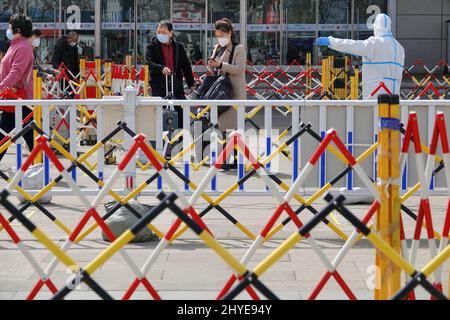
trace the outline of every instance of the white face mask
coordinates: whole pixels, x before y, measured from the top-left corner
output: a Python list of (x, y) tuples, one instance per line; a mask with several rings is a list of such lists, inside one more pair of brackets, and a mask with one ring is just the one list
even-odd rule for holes
[(218, 37), (218, 42), (221, 47), (224, 47), (228, 45), (230, 41), (231, 40), (227, 37), (220, 37), (219, 39)]
[(34, 39), (32, 41), (32, 46), (36, 48), (40, 46), (40, 39), (38, 38)]

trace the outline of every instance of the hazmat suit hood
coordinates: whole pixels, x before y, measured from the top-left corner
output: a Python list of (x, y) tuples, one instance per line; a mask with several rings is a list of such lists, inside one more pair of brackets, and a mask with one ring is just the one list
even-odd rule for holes
[(390, 17), (385, 14), (378, 14), (375, 19), (374, 24), (374, 33), (375, 37), (379, 37), (387, 35), (392, 35), (391, 30), (391, 21)]

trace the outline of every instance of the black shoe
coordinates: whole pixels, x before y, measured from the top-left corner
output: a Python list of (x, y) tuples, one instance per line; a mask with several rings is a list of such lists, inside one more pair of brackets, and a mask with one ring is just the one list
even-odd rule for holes
[(236, 170), (237, 168), (237, 164), (235, 163), (231, 163), (233, 164), (223, 164), (221, 168), (221, 170), (225, 171)]

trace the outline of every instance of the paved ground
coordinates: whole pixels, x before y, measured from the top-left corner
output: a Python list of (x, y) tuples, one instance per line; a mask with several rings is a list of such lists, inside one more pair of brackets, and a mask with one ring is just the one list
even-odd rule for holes
[[(231, 274), (231, 268), (191, 232), (187, 232), (163, 252), (150, 271), (148, 277), (163, 299), (214, 299)], [(261, 279), (278, 297), (286, 299), (307, 299), (325, 272), (325, 267), (307, 242), (302, 241), (279, 260)], [(0, 231), (0, 299), (24, 299), (38, 279), (37, 274), (5, 232)], [(374, 295), (371, 286), (375, 252), (368, 240), (361, 240), (344, 260), (339, 269), (342, 276), (359, 299), (370, 299)], [(276, 207), (276, 201), (272, 196), (240, 195), (226, 198), (222, 206), (255, 234), (261, 231)], [(218, 241), (239, 260), (253, 242), (232, 225), (216, 210), (206, 216), (204, 220)], [(133, 281), (132, 273), (120, 255), (115, 255), (93, 274), (94, 279), (116, 298), (120, 298)], [(57, 196), (46, 208), (69, 227), (74, 228), (85, 210), (76, 196)], [(101, 240), (100, 230), (96, 230), (80, 243), (69, 249), (68, 254), (83, 267), (93, 259), (109, 244)], [(322, 223), (311, 233), (321, 248), (331, 261), (345, 243)], [(52, 255), (21, 226), (14, 224), (14, 228), (43, 268), (51, 261)], [(61, 244), (66, 235), (35, 208), (27, 209), (26, 214), (34, 214), (31, 219), (54, 241)], [(251, 260), (250, 267), (254, 267), (266, 257), (296, 229), (293, 225), (289, 225), (261, 248)], [(142, 266), (156, 247), (157, 242), (127, 245), (125, 249), (138, 266)], [(434, 195), (431, 200), (435, 229), (441, 232), (448, 198)], [(329, 281), (319, 299), (347, 299), (333, 279)], [(98, 298), (86, 285), (82, 285), (67, 297), (73, 299), (94, 299)], [(70, 272), (60, 264), (51, 277), (59, 289), (64, 284)], [(166, 231), (174, 221), (174, 215), (165, 211), (154, 222), (159, 229)], [(419, 250), (416, 266), (420, 269), (429, 259), (429, 251), (424, 239)], [(236, 179), (233, 174), (220, 173), (221, 188), (231, 185)], [(412, 238), (414, 225), (412, 220), (404, 215), (407, 238)], [(349, 207), (358, 217), (362, 217), (368, 209), (364, 204)], [(95, 187), (85, 176), (79, 174), (79, 183), (84, 189)], [(149, 294), (140, 286), (133, 298), (138, 299), (149, 299)], [(203, 168), (198, 172), (193, 173), (191, 179), (198, 184), (208, 168)], [(419, 197), (412, 197), (406, 204), (417, 213)], [(2, 169), (15, 163), (11, 150), (2, 164)], [(154, 196), (142, 196), (139, 201), (146, 204), (158, 203)], [(444, 284), (447, 289), (449, 262), (444, 267)], [(353, 228), (344, 222), (340, 227), (345, 233), (350, 234)], [(248, 182), (248, 186), (261, 186), (261, 179), (255, 178)], [(305, 223), (313, 216), (306, 211), (299, 216)], [(420, 298), (428, 298), (428, 294), (419, 288), (416, 295)], [(45, 288), (38, 298), (45, 299), (51, 296)], [(147, 172), (139, 174), (139, 182), (153, 173)], [(313, 205), (319, 210), (324, 207), (324, 202), (320, 200)], [(206, 207), (206, 202), (201, 202), (195, 207), (199, 211)], [(283, 179), (290, 184), (291, 177), (284, 172)], [(301, 190), (301, 194), (308, 197), (312, 190)], [(106, 177), (116, 166), (108, 166)], [(243, 300), (249, 297), (244, 293), (238, 297)], [(66, 187), (66, 183), (62, 182), (57, 187)], [(3, 207), (1, 213), (9, 217)], [(102, 206), (99, 211), (105, 212)]]

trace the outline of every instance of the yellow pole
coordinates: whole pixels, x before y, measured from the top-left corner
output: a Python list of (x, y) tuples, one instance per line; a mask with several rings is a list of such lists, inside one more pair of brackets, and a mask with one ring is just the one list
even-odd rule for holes
[[(102, 64), (101, 57), (95, 57), (95, 74), (98, 82), (102, 81), (101, 80), (101, 68)], [(97, 83), (96, 86), (96, 97), (97, 99), (101, 99), (102, 98), (102, 94), (99, 85), (99, 83)]]
[(359, 98), (359, 72), (358, 68), (355, 68), (354, 73), (351, 77), (351, 91), (350, 96), (351, 94), (351, 100), (358, 100)]
[(148, 96), (149, 82), (149, 66), (147, 65), (143, 65), (144, 71), (144, 96)]
[[(387, 184), (389, 180), (389, 130), (380, 126), (378, 136), (379, 140), (378, 161), (378, 189), (381, 201), (380, 207), (377, 213), (376, 228), (377, 234), (384, 240), (388, 238), (389, 212), (389, 201), (387, 191)], [(382, 254), (379, 250), (376, 250), (376, 272), (375, 295), (375, 300), (388, 300), (387, 280), (384, 276), (386, 273), (388, 262), (388, 258)], [(379, 109), (379, 121), (389, 118), (389, 95), (381, 95), (378, 97)]]
[(308, 52), (306, 55), (306, 69), (308, 77), (307, 77), (306, 81), (308, 88), (308, 90), (311, 90), (312, 88), (312, 79), (311, 75), (312, 65), (312, 56), (311, 52)]
[(328, 67), (329, 65), (329, 60), (330, 59), (326, 58), (322, 60), (322, 84), (323, 92), (321, 93), (328, 93), (329, 87), (328, 75), (329, 75)]
[(132, 59), (132, 58), (131, 54), (127, 53), (129, 54), (126, 54), (125, 59), (125, 63), (128, 70), (128, 80), (132, 79), (131, 78)]
[[(376, 230), (377, 234), (400, 255), (400, 203), (399, 190), (400, 168), (399, 160), (400, 150), (400, 134), (399, 129), (400, 117), (399, 96), (380, 95), (378, 98), (379, 108), (379, 119), (380, 123), (379, 136), (378, 173), (378, 190), (380, 194), (381, 202), (380, 207), (377, 213)], [(400, 288), (400, 271), (390, 259), (378, 250), (376, 250), (376, 276), (375, 299), (380, 300), (386, 300), (393, 296)]]
[(111, 89), (112, 83), (112, 61), (110, 60), (105, 60), (104, 77), (104, 93), (108, 95)]
[[(399, 254), (401, 253), (400, 236), (400, 217), (401, 211), (400, 188), (399, 184), (400, 178), (400, 165), (399, 161), (400, 157), (400, 145), (401, 135), (399, 127), (392, 127), (390, 131), (390, 173), (391, 183), (389, 188), (390, 198), (390, 209), (389, 242), (392, 248)], [(392, 270), (392, 274), (389, 279), (388, 290), (388, 294), (389, 298), (395, 295), (400, 289), (401, 285), (400, 281), (401, 277), (401, 270), (389, 259), (390, 266), (390, 270)], [(394, 125), (400, 123), (400, 116), (399, 95), (392, 95), (390, 98), (390, 117)]]
[(80, 97), (81, 99), (85, 99), (86, 97), (86, 87), (83, 83), (86, 76), (86, 57), (81, 57), (80, 60), (80, 85), (82, 85), (82, 89), (83, 88), (80, 93)]
[[(42, 77), (38, 74), (38, 70), (34, 69), (33, 73), (34, 83), (34, 99), (37, 100), (42, 100)], [(42, 106), (38, 105), (33, 107), (33, 116), (34, 120), (39, 128), (42, 129)], [(40, 151), (34, 161), (34, 164), (38, 164), (43, 163), (43, 156), (42, 151)], [(38, 135), (38, 134), (35, 130), (34, 133), (34, 138), (36, 139)]]

